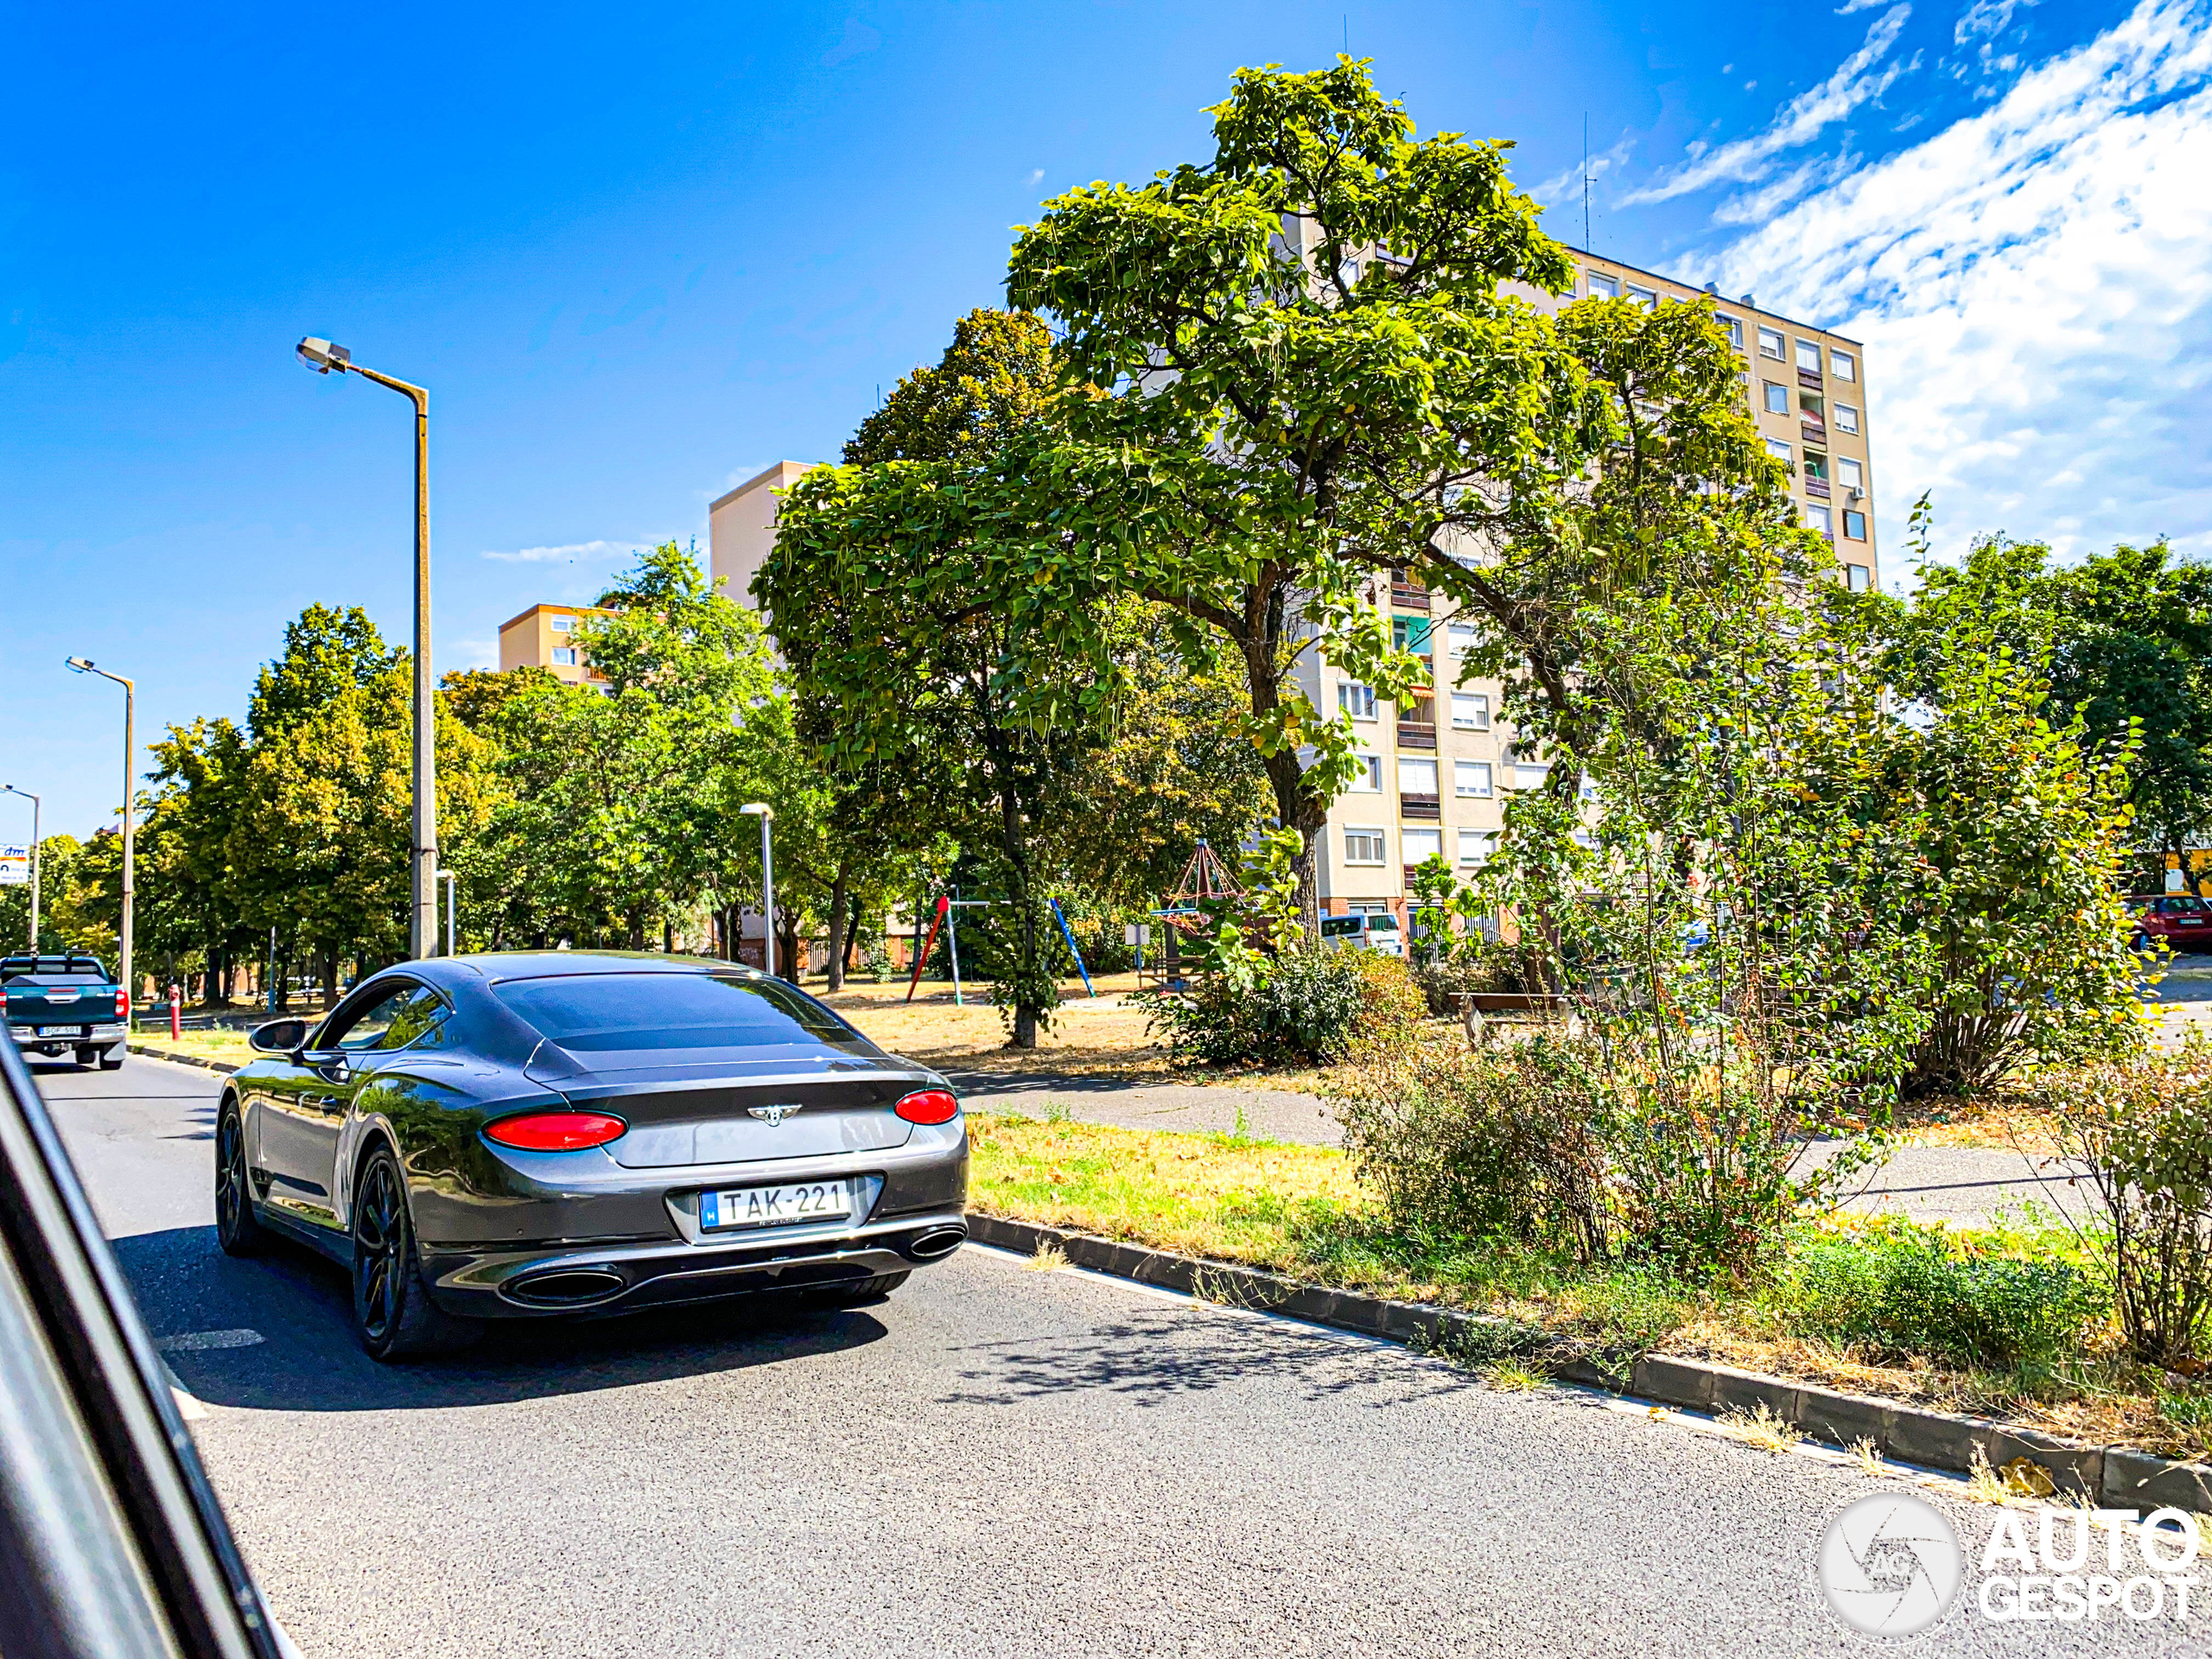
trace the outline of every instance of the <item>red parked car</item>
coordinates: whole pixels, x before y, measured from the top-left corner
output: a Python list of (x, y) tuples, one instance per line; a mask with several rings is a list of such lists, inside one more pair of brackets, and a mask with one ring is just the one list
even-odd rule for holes
[(2151, 939), (2164, 939), (2174, 952), (2212, 949), (2212, 905), (2194, 895), (2170, 893), (2133, 896), (2129, 902), (2138, 910), (2135, 942), (2139, 946)]

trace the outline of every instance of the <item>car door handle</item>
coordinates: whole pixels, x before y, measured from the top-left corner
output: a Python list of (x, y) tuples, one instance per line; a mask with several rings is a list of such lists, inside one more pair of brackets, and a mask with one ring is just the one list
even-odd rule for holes
[(304, 1095), (300, 1097), (302, 1106), (317, 1109), (326, 1108), (334, 1103), (336, 1097), (328, 1096)]

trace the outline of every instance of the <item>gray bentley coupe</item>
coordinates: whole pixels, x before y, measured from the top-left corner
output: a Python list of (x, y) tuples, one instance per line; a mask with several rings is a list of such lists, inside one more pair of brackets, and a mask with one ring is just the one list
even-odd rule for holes
[(569, 952), (467, 956), (405, 963), (368, 977), (319, 1023), (279, 1018), (252, 1033), (259, 1058), (227, 1079), (218, 1113), (215, 1179), (219, 1239), (231, 1255), (253, 1254), (276, 1232), (308, 1243), (351, 1269), (357, 1327), (370, 1354), (387, 1361), (460, 1345), (487, 1319), (608, 1314), (777, 1289), (841, 1306), (880, 1300), (920, 1266), (948, 1257), (966, 1238), (967, 1135), (959, 1103), (943, 1077), (878, 1048), (828, 1007), (784, 982), (726, 962), (660, 955)]

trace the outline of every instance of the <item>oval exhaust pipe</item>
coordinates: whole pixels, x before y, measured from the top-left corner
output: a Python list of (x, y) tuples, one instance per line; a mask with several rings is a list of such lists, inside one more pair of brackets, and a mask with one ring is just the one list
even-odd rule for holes
[(925, 1231), (909, 1243), (904, 1252), (912, 1259), (919, 1262), (935, 1261), (953, 1253), (965, 1240), (968, 1233), (964, 1228), (947, 1226)]
[(577, 1307), (607, 1300), (628, 1288), (626, 1281), (611, 1270), (593, 1268), (562, 1268), (524, 1276), (502, 1287), (502, 1294), (511, 1300), (530, 1306), (543, 1307)]

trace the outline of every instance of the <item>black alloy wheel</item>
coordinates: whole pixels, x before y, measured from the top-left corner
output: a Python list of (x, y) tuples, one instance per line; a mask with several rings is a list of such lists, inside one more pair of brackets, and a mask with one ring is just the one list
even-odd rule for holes
[(378, 1146), (362, 1167), (353, 1197), (352, 1224), (353, 1300), (357, 1331), (369, 1355), (383, 1363), (447, 1351), (463, 1345), (479, 1332), (475, 1322), (448, 1316), (433, 1304), (420, 1269), (400, 1166), (388, 1147)]
[(270, 1236), (255, 1214), (251, 1198), (251, 1179), (245, 1151), (242, 1117), (236, 1099), (226, 1096), (220, 1109), (216, 1135), (215, 1196), (219, 1243), (226, 1255), (244, 1257), (260, 1253)]

